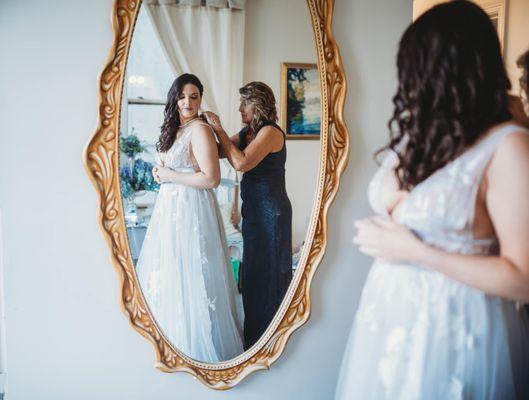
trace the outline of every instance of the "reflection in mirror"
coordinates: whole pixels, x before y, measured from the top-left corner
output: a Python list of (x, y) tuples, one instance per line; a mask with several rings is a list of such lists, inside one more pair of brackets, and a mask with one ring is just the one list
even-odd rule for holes
[(152, 315), (166, 338), (187, 356), (203, 362), (219, 362), (234, 358), (256, 344), (276, 314), (297, 269), (311, 215), (320, 159), (319, 140), (287, 140), (319, 137), (320, 115), (319, 83), (310, 14), (305, 1), (260, 0), (242, 1), (164, 1), (146, 0), (140, 10), (129, 55), (121, 114), (121, 185), (129, 243), (139, 282)]

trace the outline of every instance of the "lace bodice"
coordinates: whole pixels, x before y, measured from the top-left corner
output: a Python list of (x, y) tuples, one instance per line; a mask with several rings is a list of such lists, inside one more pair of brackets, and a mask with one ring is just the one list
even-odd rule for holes
[[(526, 312), (512, 301), (485, 293), (426, 266), (405, 262), (390, 262), (377, 257), (368, 274), (344, 358), (335, 400), (424, 399), (441, 400), (486, 399), (495, 400), (528, 398), (529, 386), (527, 378), (529, 369), (529, 323)], [(388, 154), (369, 185), (369, 201), (375, 213), (390, 219), (386, 203), (393, 204), (395, 199), (401, 200), (392, 216), (395, 220), (413, 231), (426, 243), (452, 253), (481, 255), (496, 254), (498, 247), (497, 237), (475, 239), (473, 235), (476, 198), (488, 164), (504, 136), (523, 129), (513, 124), (506, 124), (488, 134), (469, 149), (416, 186), (403, 199), (388, 179), (398, 163), (398, 155), (406, 144), (406, 139), (398, 145), (396, 151)]]
[[(474, 239), (473, 234), (473, 227), (476, 199), (480, 184), (487, 166), (502, 138), (513, 132), (523, 130), (520, 126), (509, 124), (493, 132), (454, 160), (443, 167), (415, 187), (403, 201), (398, 217), (398, 222), (413, 230), (422, 240), (430, 244), (448, 251), (464, 254), (489, 254), (497, 251), (497, 238), (493, 237), (482, 239)], [(386, 157), (370, 183), (368, 191), (369, 202), (375, 213), (388, 218), (388, 213), (381, 201), (383, 190), (387, 190), (383, 184), (385, 178), (397, 164), (398, 160), (397, 155), (391, 151)], [(406, 144), (402, 142), (400, 149)]]
[(201, 120), (197, 119), (189, 122), (180, 129), (172, 146), (166, 153), (159, 153), (159, 158), (165, 167), (175, 170), (187, 170), (191, 169), (195, 170), (198, 168), (194, 165), (190, 147), (191, 139), (193, 131), (200, 125), (210, 126)]

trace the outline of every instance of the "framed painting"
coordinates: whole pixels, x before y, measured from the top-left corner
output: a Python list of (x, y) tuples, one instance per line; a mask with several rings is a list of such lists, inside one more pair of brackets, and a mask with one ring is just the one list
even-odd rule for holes
[(282, 63), (281, 84), (281, 126), (287, 135), (287, 139), (307, 139), (318, 140), (320, 137), (321, 125), (321, 104), (320, 73), (316, 64), (300, 63), (286, 63)]

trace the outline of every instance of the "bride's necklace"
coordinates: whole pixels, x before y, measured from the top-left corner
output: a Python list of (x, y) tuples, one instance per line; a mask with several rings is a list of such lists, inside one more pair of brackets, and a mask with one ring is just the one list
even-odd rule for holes
[(193, 118), (185, 123), (179, 126), (179, 129), (183, 128), (187, 126), (192, 122), (198, 119), (202, 119), (198, 116), (194, 118)]
[(181, 125), (178, 127), (175, 140), (179, 140), (182, 136), (184, 133), (184, 128), (185, 128), (194, 121), (201, 118), (198, 116), (194, 118)]

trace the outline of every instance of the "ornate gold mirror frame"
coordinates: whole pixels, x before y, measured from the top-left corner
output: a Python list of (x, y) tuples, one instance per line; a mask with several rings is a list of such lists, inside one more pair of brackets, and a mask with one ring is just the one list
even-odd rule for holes
[(311, 16), (317, 50), (321, 84), (322, 112), (320, 172), (311, 221), (306, 238), (307, 245), (292, 283), (275, 318), (261, 339), (250, 349), (235, 359), (216, 364), (199, 362), (188, 357), (170, 344), (156, 324), (147, 306), (138, 282), (130, 252), (124, 216), (124, 210), (120, 188), (119, 159), (119, 140), (121, 104), (126, 65), (135, 23), (141, 4), (141, 0), (116, 0), (113, 13), (114, 43), (107, 63), (100, 78), (99, 120), (96, 131), (85, 150), (85, 162), (90, 177), (100, 195), (100, 222), (111, 250), (121, 285), (121, 306), (135, 329), (153, 343), (157, 356), (156, 367), (165, 372), (185, 371), (195, 376), (209, 387), (222, 390), (231, 388), (252, 372), (268, 368), (282, 353), (291, 334), (307, 321), (310, 315), (310, 286), (314, 273), (324, 254), (327, 240), (327, 214), (338, 189), (342, 173), (347, 163), (349, 148), (349, 138), (343, 115), (343, 109), (346, 91), (346, 82), (340, 54), (332, 32), (332, 23), (334, 0), (307, 0)]

